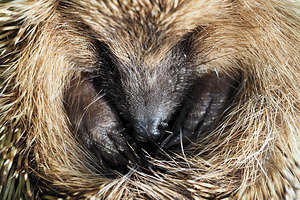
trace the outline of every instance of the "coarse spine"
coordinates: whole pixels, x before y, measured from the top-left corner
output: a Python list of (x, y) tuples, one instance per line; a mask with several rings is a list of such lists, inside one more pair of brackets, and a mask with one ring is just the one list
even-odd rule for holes
[[(35, 177), (40, 175), (42, 184), (49, 184), (49, 188), (43, 191), (44, 198), (50, 198), (56, 192), (62, 197), (73, 196), (104, 199), (108, 198), (121, 199), (152, 198), (156, 199), (189, 198), (199, 199), (212, 198), (256, 199), (300, 199), (300, 138), (299, 95), (300, 58), (298, 50), (300, 38), (300, 26), (299, 5), (290, 6), (286, 1), (262, 1), (252, 2), (240, 0), (235, 2), (236, 11), (232, 13), (242, 19), (236, 26), (242, 29), (245, 22), (253, 28), (242, 30), (236, 34), (244, 37), (239, 40), (241, 46), (235, 48), (239, 54), (232, 58), (233, 69), (238, 68), (241, 64), (246, 67), (242, 69), (243, 81), (241, 88), (241, 98), (233, 111), (216, 132), (201, 141), (195, 150), (199, 154), (183, 159), (188, 164), (170, 163), (159, 160), (154, 160), (158, 166), (175, 173), (167, 174), (155, 173), (155, 177), (133, 170), (126, 175), (115, 179), (105, 179), (92, 163), (93, 157), (88, 156), (84, 149), (74, 147), (77, 143), (66, 128), (69, 124), (64, 113), (62, 96), (72, 77), (76, 76), (78, 66), (66, 57), (74, 50), (67, 47), (76, 44), (86, 44), (88, 40), (72, 31), (68, 32), (68, 25), (61, 22), (59, 14), (56, 10), (58, 1), (25, 1), (14, 3), (0, 4), (0, 62), (1, 66), (0, 71), (0, 125), (0, 168), (1, 176), (0, 195), (1, 199), (39, 198), (40, 192), (33, 189), (30, 178), (36, 170)], [(78, 51), (85, 56), (91, 47), (82, 45)], [(118, 3), (110, 2), (110, 8), (118, 12)], [(78, 37), (76, 41), (70, 41), (68, 35)], [(175, 1), (174, 6), (183, 3)], [(92, 62), (93, 58), (87, 58), (88, 62)], [(91, 1), (97, 5), (99, 1)], [(30, 169), (35, 165), (38, 169)], [(55, 187), (62, 189), (56, 191)], [(147, 5), (151, 2), (145, 1)]]

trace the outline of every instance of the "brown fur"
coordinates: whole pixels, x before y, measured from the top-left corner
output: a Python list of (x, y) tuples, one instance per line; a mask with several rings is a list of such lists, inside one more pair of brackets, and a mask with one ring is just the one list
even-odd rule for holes
[[(21, 186), (20, 196), (34, 197), (48, 195), (68, 196), (105, 199), (183, 199), (228, 198), (239, 199), (300, 199), (300, 119), (299, 115), (300, 83), (299, 53), (300, 25), (299, 4), (282, 0), (258, 1), (237, 0), (233, 1), (206, 0), (192, 1), (131, 1), (121, 5), (116, 1), (46, 1), (40, 0), (1, 4), (1, 61), (0, 109), (1, 139), (0, 152), (4, 158), (1, 162), (2, 175), (1, 186), (6, 188), (10, 175), (17, 185), (29, 172), (33, 182), (39, 176), (39, 185)], [(200, 72), (214, 71), (234, 76), (239, 75), (241, 84), (238, 93), (238, 99), (222, 123), (216, 130), (203, 137), (183, 153), (171, 157), (171, 161), (152, 159), (154, 163), (169, 173), (155, 172), (152, 176), (132, 169), (128, 174), (114, 178), (107, 178), (113, 171), (104, 172), (91, 153), (75, 140), (64, 107), (63, 96), (73, 80), (80, 78), (81, 71), (92, 70), (96, 61), (94, 39), (107, 43), (113, 52), (125, 63), (131, 63), (130, 58), (141, 60), (150, 68), (160, 61), (169, 50), (187, 33), (196, 30), (197, 39), (194, 51), (202, 58), (198, 66)], [(0, 193), (3, 197), (6, 190), (2, 188)], [(153, 24), (148, 21), (153, 18)], [(10, 186), (14, 191), (16, 186)], [(12, 171), (18, 175), (13, 176)]]

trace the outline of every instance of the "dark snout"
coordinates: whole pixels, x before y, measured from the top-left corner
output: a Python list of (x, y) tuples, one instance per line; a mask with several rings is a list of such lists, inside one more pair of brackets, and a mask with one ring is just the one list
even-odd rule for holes
[(134, 136), (138, 141), (142, 142), (157, 141), (160, 137), (162, 134), (162, 129), (165, 125), (166, 124), (162, 122), (161, 118), (157, 117), (151, 117), (151, 118), (139, 120), (135, 123), (134, 128)]

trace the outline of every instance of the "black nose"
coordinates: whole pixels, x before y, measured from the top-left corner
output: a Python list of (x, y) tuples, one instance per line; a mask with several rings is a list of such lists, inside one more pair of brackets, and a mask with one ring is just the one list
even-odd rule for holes
[(161, 132), (159, 129), (162, 125), (161, 120), (157, 118), (152, 118), (154, 119), (146, 119), (138, 121), (135, 126), (135, 130), (134, 135), (137, 140), (143, 142), (156, 141), (160, 138), (161, 134)]

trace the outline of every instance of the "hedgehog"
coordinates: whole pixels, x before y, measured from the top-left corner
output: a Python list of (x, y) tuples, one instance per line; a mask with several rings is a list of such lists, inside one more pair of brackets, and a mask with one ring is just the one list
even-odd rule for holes
[(248, 1), (244, 0), (127, 0), (123, 1), (115, 0), (23, 0), (19, 1), (4, 1), (0, 3), (0, 175), (0, 199), (231, 199), (300, 199), (300, 117), (299, 113), (300, 85), (299, 51), (300, 35), (300, 20), (299, 3), (291, 0)]

